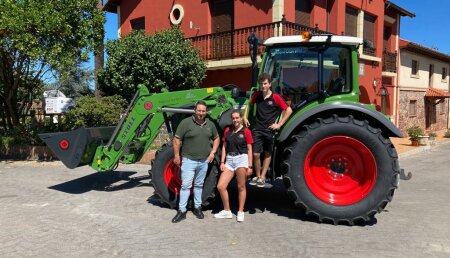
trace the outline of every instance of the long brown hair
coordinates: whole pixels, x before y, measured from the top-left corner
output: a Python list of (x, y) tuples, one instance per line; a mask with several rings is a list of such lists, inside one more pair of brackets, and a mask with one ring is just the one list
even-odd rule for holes
[[(232, 120), (232, 115), (236, 113), (239, 114), (239, 115), (241, 119), (243, 115), (242, 114), (240, 110), (239, 109), (235, 109), (231, 112), (230, 116)], [(231, 122), (231, 127), (233, 130), (237, 128), (234, 128), (234, 124), (232, 123)]]

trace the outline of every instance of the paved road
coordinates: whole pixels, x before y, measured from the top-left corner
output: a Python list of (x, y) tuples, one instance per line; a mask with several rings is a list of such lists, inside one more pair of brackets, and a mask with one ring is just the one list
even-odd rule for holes
[[(352, 257), (450, 257), (450, 176), (449, 171), (450, 143), (401, 160), (401, 166), (414, 175), (410, 181), (402, 181), (392, 203), (371, 223), (361, 226), (337, 226), (312, 222), (292, 206), (279, 183), (270, 189), (249, 189), (249, 206), (251, 214), (246, 213), (246, 222), (238, 223), (234, 220), (215, 220), (209, 209), (203, 221), (198, 220), (190, 213), (185, 221), (176, 225), (169, 222), (176, 212), (163, 206), (153, 197), (145, 166), (120, 166), (116, 175), (94, 173), (87, 167), (70, 170), (65, 168), (58, 162), (45, 163), (23, 162), (0, 162), (0, 179), (2, 183), (0, 190), (0, 257), (150, 257), (160, 256), (217, 257), (227, 256)], [(220, 208), (220, 204), (215, 204), (214, 212)]]

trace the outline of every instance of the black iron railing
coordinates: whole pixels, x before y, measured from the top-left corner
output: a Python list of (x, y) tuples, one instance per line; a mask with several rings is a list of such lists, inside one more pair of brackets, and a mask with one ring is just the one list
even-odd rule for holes
[[(303, 31), (310, 31), (316, 34), (327, 33), (318, 29), (317, 26), (314, 28), (290, 22), (283, 18), (281, 21), (249, 27), (242, 28), (199, 36), (188, 38), (196, 48), (200, 50), (200, 56), (206, 60), (215, 60), (232, 58), (244, 56), (248, 56), (250, 54), (249, 45), (247, 42), (248, 37), (253, 31), (260, 39), (264, 40), (270, 37), (277, 36), (299, 35)], [(263, 48), (259, 47), (258, 53), (262, 52)]]
[(396, 73), (397, 69), (397, 63), (396, 65), (397, 56), (397, 52), (390, 52), (385, 49), (383, 52), (382, 61), (382, 71)]
[(372, 48), (367, 46), (364, 46), (363, 49), (363, 54), (366, 55), (372, 56), (376, 56), (376, 48)]

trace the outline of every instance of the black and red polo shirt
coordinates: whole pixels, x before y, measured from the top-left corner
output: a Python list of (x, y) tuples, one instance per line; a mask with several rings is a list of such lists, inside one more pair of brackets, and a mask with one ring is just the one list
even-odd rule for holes
[(277, 117), (278, 118), (282, 111), (287, 110), (288, 106), (280, 95), (273, 93), (269, 96), (265, 100), (262, 91), (257, 91), (253, 93), (253, 94), (250, 100), (250, 105), (257, 104), (256, 117), (256, 122), (254, 130), (267, 130), (270, 125), (276, 122)]
[(248, 153), (247, 144), (252, 144), (253, 142), (253, 138), (251, 132), (248, 128), (243, 127), (238, 131), (234, 133), (233, 134), (233, 130), (228, 127), (224, 130), (224, 134), (222, 140), (227, 143), (226, 149), (227, 153), (232, 152), (238, 153), (241, 154), (246, 154)]

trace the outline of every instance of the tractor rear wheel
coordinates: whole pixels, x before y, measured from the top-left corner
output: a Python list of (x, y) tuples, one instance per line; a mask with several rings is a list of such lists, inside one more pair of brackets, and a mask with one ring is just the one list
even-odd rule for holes
[(368, 121), (359, 120), (351, 116), (341, 117), (334, 115), (326, 118), (320, 118), (315, 122), (303, 127), (299, 133), (294, 136), (291, 145), (284, 150), (283, 179), (289, 195), (294, 201), (296, 205), (305, 209), (307, 215), (311, 215), (317, 217), (319, 221), (330, 221), (335, 224), (346, 223), (351, 225), (360, 221), (369, 221), (377, 212), (381, 212), (391, 199), (398, 184), (400, 170), (396, 151), (389, 139), (384, 135), (380, 129), (370, 126)]
[[(174, 154), (172, 144), (167, 144), (155, 153), (155, 158), (152, 162), (152, 167), (150, 172), (152, 180), (151, 183), (153, 185), (155, 192), (160, 198), (161, 202), (168, 204), (172, 208), (177, 208), (179, 200), (179, 192), (181, 187), (180, 168), (173, 162)], [(202, 195), (202, 206), (208, 206), (215, 196), (218, 173), (217, 165), (213, 164), (209, 168), (204, 183)]]

